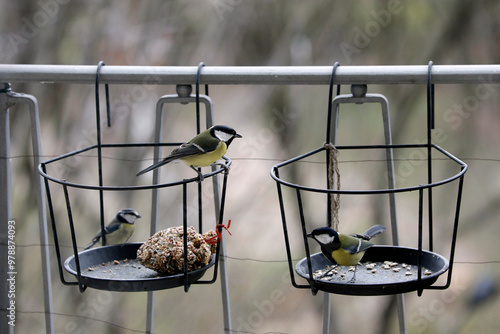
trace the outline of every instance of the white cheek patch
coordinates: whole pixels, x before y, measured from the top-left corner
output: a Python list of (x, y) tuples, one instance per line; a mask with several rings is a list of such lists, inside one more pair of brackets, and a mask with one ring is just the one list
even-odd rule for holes
[(318, 241), (322, 244), (328, 244), (334, 241), (334, 237), (326, 234), (320, 234), (322, 235), (318, 235), (315, 237), (317, 241)]
[(222, 131), (216, 130), (215, 132), (215, 136), (222, 141), (226, 142), (226, 141), (230, 140), (233, 136), (232, 134), (228, 134), (228, 133)]
[(127, 214), (123, 215), (123, 219), (124, 217), (125, 219), (128, 223), (133, 224), (137, 218), (135, 215)]

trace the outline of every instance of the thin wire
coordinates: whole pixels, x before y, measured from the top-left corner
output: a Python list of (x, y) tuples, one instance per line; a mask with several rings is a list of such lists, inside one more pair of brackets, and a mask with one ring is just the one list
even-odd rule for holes
[[(118, 328), (132, 332), (139, 333), (144, 333), (144, 330), (138, 330), (119, 325), (115, 323), (108, 321), (100, 319), (74, 314), (68, 314), (55, 312), (51, 312), (50, 314), (58, 316), (68, 317), (73, 318), (77, 318), (104, 323)], [(249, 331), (229, 330), (229, 332), (234, 333), (262, 334), (289, 334), (286, 332), (273, 331), (271, 332), (253, 332)], [(16, 309), (16, 312), (24, 314), (47, 314), (43, 311), (32, 311), (20, 310)], [(153, 334), (156, 332), (151, 332)]]
[[(254, 157), (250, 158), (244, 157), (235, 158), (231, 157), (231, 160), (236, 161), (270, 161), (283, 162), (287, 159), (283, 159), (260, 157)], [(500, 162), (500, 158), (465, 157), (460, 157), (460, 160), (465, 161), (473, 161), (496, 162)], [(102, 155), (103, 160), (104, 159), (120, 161), (139, 162), (154, 160), (152, 158), (142, 159), (120, 158)], [(387, 159), (367, 159), (347, 160), (339, 161), (339, 163), (371, 162), (385, 162)], [(22, 155), (18, 155), (6, 157), (0, 157), (0, 159), (15, 159), (32, 158), (35, 156), (27, 153)], [(427, 161), (427, 158), (394, 158), (393, 161)], [(49, 155), (51, 154), (44, 154), (39, 157), (48, 159), (60, 156), (59, 154)], [(322, 164), (325, 162), (315, 161), (303, 160), (297, 162), (317, 164)], [(97, 155), (87, 154), (79, 154), (78, 157), (97, 158)], [(442, 158), (436, 157), (431, 159), (434, 161), (446, 161), (450, 159), (446, 158)]]
[[(286, 259), (280, 260), (281, 259), (271, 260), (252, 258), (247, 257), (243, 258), (225, 255), (223, 258), (226, 259), (238, 261), (244, 261), (262, 263), (284, 263), (288, 262)], [(469, 264), (473, 265), (494, 264), (500, 264), (500, 258), (499, 260), (495, 260), (473, 261), (459, 261), (455, 260), (454, 263), (457, 264)], [(31, 244), (16, 244), (16, 247), (24, 247), (26, 248), (31, 247), (50, 246), (54, 246), (54, 243), (44, 244), (35, 243)], [(72, 248), (72, 245), (60, 245), (60, 247), (67, 248)], [(292, 261), (299, 261), (302, 259), (292, 259)], [(1, 243), (0, 243), (0, 245), (6, 245)]]
[[(115, 327), (133, 332), (140, 333), (144, 333), (144, 331), (142, 330), (137, 330), (122, 326), (112, 322), (100, 319), (88, 317), (86, 316), (75, 314), (69, 314), (54, 312), (50, 312), (50, 314), (58, 316), (62, 316), (66, 317), (77, 318), (94, 321), (104, 323)], [(26, 314), (44, 314), (47, 312), (41, 311), (32, 311), (20, 310), (16, 309), (16, 312)]]

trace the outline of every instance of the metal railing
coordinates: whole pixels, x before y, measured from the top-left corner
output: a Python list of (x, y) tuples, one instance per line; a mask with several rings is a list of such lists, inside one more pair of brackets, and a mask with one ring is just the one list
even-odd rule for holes
[[(18, 65), (0, 64), (0, 127), (2, 131), (0, 138), (0, 263), (0, 278), (4, 282), (8, 275), (7, 264), (8, 227), (6, 223), (11, 219), (11, 188), (10, 183), (11, 175), (9, 157), (10, 152), (9, 123), (9, 107), (16, 103), (34, 104), (29, 96), (12, 92), (8, 88), (7, 83), (53, 83), (94, 84), (96, 74), (96, 66), (66, 65)], [(212, 85), (328, 85), (330, 81), (332, 66), (286, 67), (243, 67), (205, 66), (201, 73), (200, 83)], [(123, 84), (164, 85), (195, 84), (198, 67), (106, 66), (101, 69), (101, 84)], [(427, 84), (428, 76), (428, 65), (417, 65), (415, 66), (341, 66), (336, 70), (335, 84), (349, 85), (356, 84)], [(500, 84), (500, 65), (433, 65), (432, 70), (432, 84)], [(48, 268), (48, 248), (44, 198), (39, 195), (38, 199), (42, 250), (42, 266), (45, 294), (46, 329), (48, 333), (53, 333), (50, 272)], [(9, 302), (6, 285), (2, 284), (0, 290), (0, 333), (9, 333), (13, 332), (13, 327), (8, 325), (5, 315)], [(39, 133), (31, 133), (34, 138), (33, 144), (35, 171), (41, 155), (39, 144)], [(32, 109), (32, 127), (38, 131), (38, 112), (37, 107)], [(230, 322), (224, 330), (231, 331)]]
[[(202, 69), (201, 84), (220, 85), (328, 85), (331, 75), (331, 66), (290, 67), (286, 66), (266, 67), (241, 67), (207, 66)], [(101, 84), (192, 84), (196, 83), (197, 66), (185, 67), (121, 66), (111, 66), (107, 65), (101, 69)], [(0, 65), (0, 82), (14, 82), (67, 83), (90, 84), (94, 83), (96, 66), (50, 65), (5, 65)], [(426, 84), (428, 75), (428, 65), (415, 65), (413, 66), (339, 66), (336, 75), (336, 84), (348, 85), (353, 84)], [(434, 84), (449, 84), (500, 83), (500, 65), (434, 65), (432, 69), (432, 80)]]

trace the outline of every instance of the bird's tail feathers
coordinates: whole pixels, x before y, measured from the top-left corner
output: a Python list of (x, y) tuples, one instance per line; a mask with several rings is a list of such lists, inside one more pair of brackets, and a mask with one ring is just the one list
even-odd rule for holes
[(97, 238), (97, 237), (93, 239), (84, 249), (85, 250), (89, 249), (95, 245), (99, 240), (101, 238)]
[(369, 240), (376, 236), (377, 235), (385, 231), (387, 229), (383, 226), (379, 225), (375, 225), (371, 227), (368, 230), (362, 234), (356, 234), (357, 237), (365, 240)]
[(162, 166), (176, 159), (170, 159), (166, 158), (162, 160), (142, 170), (138, 173), (137, 172), (137, 176), (139, 176), (148, 172), (152, 170)]

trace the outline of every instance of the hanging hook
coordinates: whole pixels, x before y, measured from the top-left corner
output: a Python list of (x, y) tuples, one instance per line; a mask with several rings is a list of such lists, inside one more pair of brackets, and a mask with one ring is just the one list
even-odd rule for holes
[(434, 104), (434, 84), (432, 84), (432, 73), (433, 61), (428, 62), (428, 68), (427, 89), (427, 97), (428, 119), (428, 125), (430, 129), (434, 129), (435, 125)]
[[(196, 81), (196, 88), (195, 86), (196, 94), (196, 109), (197, 129), (197, 133), (201, 133), (200, 122), (200, 110), (199, 91), (200, 80), (201, 74), (201, 69), (206, 65), (202, 62), (200, 62), (198, 66)], [(206, 90), (208, 96), (208, 85), (206, 85)]]
[[(328, 116), (327, 125), (327, 132), (326, 143), (330, 142), (331, 124), (332, 101), (333, 97), (333, 88), (336, 71), (339, 66), (339, 62), (336, 62), (333, 67), (331, 76), (330, 81), (329, 89), (328, 106), (328, 113), (327, 118)], [(341, 94), (340, 93), (340, 85), (337, 85), (337, 95)]]
[[(100, 77), (100, 73), (102, 66), (105, 66), (105, 63), (101, 60), (98, 64), (96, 74), (96, 83), (95, 81), (96, 89), (96, 103), (99, 103), (99, 97), (98, 92)], [(111, 125), (110, 113), (109, 92), (109, 88), (108, 84), (105, 84), (106, 105), (107, 113), (107, 126), (110, 127)], [(99, 105), (97, 105), (97, 108), (99, 108)]]

